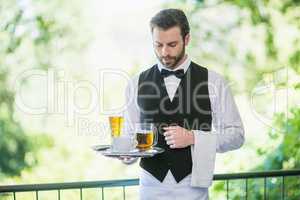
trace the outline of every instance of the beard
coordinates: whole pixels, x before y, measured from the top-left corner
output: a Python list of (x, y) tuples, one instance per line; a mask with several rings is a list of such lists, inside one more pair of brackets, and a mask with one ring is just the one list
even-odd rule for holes
[(161, 56), (161, 58), (155, 51), (156, 56), (161, 63), (166, 67), (172, 69), (174, 69), (176, 66), (184, 56), (185, 54), (185, 48), (184, 44), (182, 50), (178, 55), (174, 56), (163, 56), (165, 57)]

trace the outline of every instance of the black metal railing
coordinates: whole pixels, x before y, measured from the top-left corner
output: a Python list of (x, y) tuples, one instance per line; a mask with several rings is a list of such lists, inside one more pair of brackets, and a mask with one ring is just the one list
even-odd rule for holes
[[(274, 194), (279, 195), (279, 199), (285, 200), (288, 193), (289, 199), (300, 199), (297, 195), (300, 194), (300, 178), (299, 180), (300, 170), (279, 170), (277, 171), (251, 172), (244, 173), (224, 174), (218, 174), (214, 175), (214, 186), (218, 186), (219, 190), (223, 189), (226, 199), (250, 199), (250, 193), (253, 197), (252, 199), (274, 199)], [(79, 199), (81, 200), (86, 199), (82, 192), (90, 188), (95, 190), (97, 198), (95, 198), (105, 200), (105, 190), (108, 188), (121, 188), (121, 198), (126, 199), (126, 187), (138, 186), (139, 180), (137, 179), (130, 179), (126, 180), (117, 180), (101, 181), (79, 182), (62, 183), (40, 184), (12, 185), (0, 186), (0, 199), (3, 197), (7, 199), (11, 199), (16, 200), (20, 198), (16, 195), (19, 193), (26, 192), (32, 192), (32, 199), (39, 200), (40, 198), (40, 193), (44, 191), (54, 191), (57, 200), (63, 199), (60, 192), (67, 190), (76, 190), (79, 194)], [(250, 188), (249, 184), (250, 180), (254, 181), (262, 179), (262, 186)], [(275, 180), (280, 179), (280, 186), (279, 190), (273, 187), (272, 185)], [(290, 177), (294, 178), (292, 182), (293, 186), (286, 187), (286, 182)], [(238, 187), (234, 187), (230, 188), (230, 184), (235, 181), (238, 181)], [(290, 193), (294, 195), (292, 198)], [(295, 190), (292, 193), (291, 190)]]
[[(276, 170), (272, 171), (252, 172), (228, 174), (220, 174), (214, 175), (214, 181), (223, 181), (223, 186), (227, 200), (230, 199), (246, 199), (244, 200), (253, 199), (259, 199), (268, 200), (266, 199), (275, 200), (282, 200), (286, 199), (286, 193), (289, 192), (289, 200), (300, 200), (300, 172), (299, 168), (294, 170)], [(262, 187), (249, 188), (249, 184), (250, 180), (254, 182), (262, 181)], [(238, 181), (239, 187), (230, 189), (230, 182), (234, 181)], [(242, 191), (238, 194), (235, 194), (230, 197), (230, 193), (232, 193), (236, 190)], [(277, 179), (280, 179), (280, 185), (273, 183), (274, 179), (278, 183)], [(289, 180), (289, 187), (286, 187), (286, 180)], [(252, 198), (249, 197), (251, 193)]]
[(57, 198), (55, 199), (61, 200), (61, 191), (74, 189), (79, 191), (79, 196), (80, 200), (83, 200), (83, 189), (93, 188), (95, 189), (99, 189), (99, 199), (105, 200), (105, 193), (104, 188), (122, 187), (122, 195), (124, 200), (126, 199), (126, 187), (134, 186), (138, 186), (139, 180), (137, 179), (129, 179), (125, 180), (119, 180), (97, 181), (77, 182), (61, 183), (39, 184), (16, 185), (0, 186), (0, 196), (12, 196), (12, 199), (15, 200), (17, 199), (16, 193), (25, 192), (35, 192), (35, 200), (39, 200), (39, 191), (57, 191)]

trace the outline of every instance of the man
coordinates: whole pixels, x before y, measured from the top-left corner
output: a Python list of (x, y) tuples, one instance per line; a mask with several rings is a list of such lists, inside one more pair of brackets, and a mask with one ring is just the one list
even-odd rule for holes
[[(211, 184), (213, 175), (215, 156), (216, 152), (224, 152), (241, 147), (244, 142), (244, 131), (240, 116), (229, 88), (222, 77), (218, 74), (203, 67), (191, 61), (185, 50), (190, 40), (190, 30), (188, 21), (183, 11), (176, 9), (165, 9), (156, 14), (151, 20), (150, 24), (152, 35), (154, 51), (159, 63), (140, 74), (129, 83), (126, 93), (128, 108), (125, 114), (126, 124), (143, 123), (154, 123), (158, 129), (158, 146), (164, 148), (165, 152), (150, 158), (142, 158), (139, 163), (142, 168), (140, 178), (140, 199), (145, 200), (163, 199), (208, 200), (208, 188)], [(131, 163), (134, 159), (123, 158), (123, 163)]]

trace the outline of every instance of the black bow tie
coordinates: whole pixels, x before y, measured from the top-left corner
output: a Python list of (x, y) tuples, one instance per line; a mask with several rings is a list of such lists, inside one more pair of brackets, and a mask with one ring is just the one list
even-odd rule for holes
[(183, 78), (184, 74), (184, 70), (183, 69), (175, 70), (177, 71), (172, 71), (164, 69), (162, 69), (161, 72), (161, 74), (164, 78), (170, 76), (170, 75), (174, 75), (178, 78), (180, 79)]

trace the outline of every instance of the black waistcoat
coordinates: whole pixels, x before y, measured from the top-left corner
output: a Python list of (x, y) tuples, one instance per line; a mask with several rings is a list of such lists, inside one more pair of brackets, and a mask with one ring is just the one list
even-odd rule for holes
[(206, 68), (200, 66), (195, 63), (191, 62), (190, 66), (181, 80), (174, 97), (172, 101), (169, 98), (164, 82), (164, 80), (156, 64), (149, 69), (141, 73), (139, 77), (138, 88), (138, 103), (140, 110), (140, 122), (150, 122), (156, 125), (158, 132), (158, 142), (156, 146), (164, 148), (165, 152), (150, 158), (141, 158), (140, 166), (162, 182), (169, 169), (178, 183), (180, 181), (185, 177), (192, 172), (192, 163), (190, 147), (173, 149), (169, 148), (164, 139), (162, 127), (175, 124), (190, 130), (196, 130), (211, 131), (211, 108), (207, 84), (208, 78), (208, 72)]

